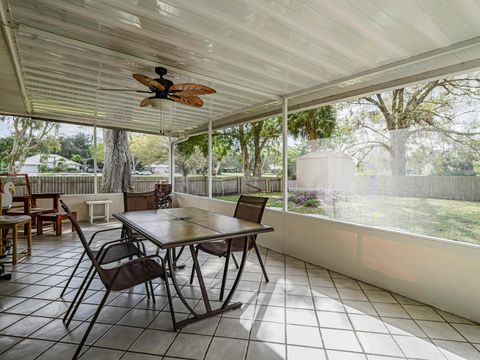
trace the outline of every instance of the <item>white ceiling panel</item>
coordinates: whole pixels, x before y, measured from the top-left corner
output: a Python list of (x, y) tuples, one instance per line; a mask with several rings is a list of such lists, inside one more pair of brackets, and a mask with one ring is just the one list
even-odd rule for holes
[[(156, 133), (163, 132), (178, 136), (206, 130), (209, 120), (217, 127), (278, 113), (281, 107), (281, 98), (287, 97), (293, 109), (297, 109), (358, 94), (467, 70), (480, 66), (480, 22), (476, 19), (480, 9), (480, 0), (468, 0), (224, 0), (9, 0), (0, 2), (4, 18), (4, 34), (8, 29), (19, 56), (18, 65), (27, 96), (23, 104), (19, 84), (15, 82), (13, 67), (8, 68), (10, 79), (0, 84), (0, 112), (23, 113), (31, 106), (31, 115), (46, 119), (128, 129)], [(217, 94), (203, 96), (204, 108), (194, 108), (178, 104), (168, 113), (137, 106), (145, 94), (98, 91), (99, 88), (126, 88), (143, 90), (130, 74), (139, 72), (154, 77), (154, 66), (167, 66), (171, 81), (201, 83), (216, 89)], [(6, 50), (0, 47), (0, 65), (5, 63)]]

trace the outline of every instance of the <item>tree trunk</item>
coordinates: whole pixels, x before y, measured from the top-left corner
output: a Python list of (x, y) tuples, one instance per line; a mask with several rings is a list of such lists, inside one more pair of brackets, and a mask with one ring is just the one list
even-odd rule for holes
[(408, 139), (409, 135), (407, 129), (401, 129), (399, 130), (391, 130), (389, 131), (391, 139), (390, 162), (391, 169), (392, 175), (406, 175), (406, 166), (407, 162), (406, 153), (406, 143)]
[(127, 132), (120, 130), (115, 130), (103, 129), (104, 147), (104, 157), (103, 180), (103, 192), (107, 193), (126, 192), (130, 191), (133, 187), (131, 182), (132, 178), (132, 166), (131, 157), (129, 153), (128, 140)]
[(310, 139), (308, 140), (310, 147), (310, 152), (312, 152), (313, 153), (318, 151), (318, 146), (319, 140), (315, 138), (316, 139)]
[(249, 156), (247, 140), (245, 132), (245, 125), (240, 125), (239, 128), (239, 141), (242, 154), (242, 166), (243, 176), (245, 177), (249, 177), (249, 160), (250, 162)]
[(260, 146), (260, 134), (256, 132), (255, 131), (253, 141), (254, 149), (253, 170), (253, 176), (256, 177), (261, 177), (262, 169), (261, 167), (262, 163), (262, 150)]

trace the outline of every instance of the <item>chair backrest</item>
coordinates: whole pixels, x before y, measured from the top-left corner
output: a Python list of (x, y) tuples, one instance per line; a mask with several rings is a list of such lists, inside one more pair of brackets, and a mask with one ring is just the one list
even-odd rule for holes
[(70, 210), (63, 200), (60, 200), (61, 208), (66, 212), (68, 217), (78, 236), (84, 248), (87, 255), (95, 267), (99, 274), (102, 274), (102, 269), (96, 259), (80, 226), (77, 221), (73, 216)]
[(124, 211), (132, 211), (147, 210), (151, 210), (158, 209), (158, 195), (157, 191), (152, 191), (148, 192), (136, 193), (123, 192), (124, 202)]
[(16, 188), (16, 195), (31, 195), (32, 193), (31, 185), (30, 183), (28, 174), (4, 173), (0, 173), (0, 192), (4, 192), (3, 187), (7, 182), (12, 182)]
[(155, 192), (156, 190), (160, 198), (162, 198), (171, 194), (172, 192), (172, 185), (170, 184), (155, 184)]
[[(249, 196), (241, 195), (237, 203), (236, 208), (233, 217), (257, 223), (261, 223), (264, 211), (268, 198), (262, 197)], [(244, 244), (244, 238), (239, 238), (232, 241), (232, 251), (242, 251)], [(253, 248), (253, 242), (250, 242), (249, 249)]]
[(262, 197), (249, 196), (241, 195), (237, 203), (234, 215), (234, 217), (245, 220), (253, 222), (260, 223), (262, 219), (264, 211), (268, 198)]

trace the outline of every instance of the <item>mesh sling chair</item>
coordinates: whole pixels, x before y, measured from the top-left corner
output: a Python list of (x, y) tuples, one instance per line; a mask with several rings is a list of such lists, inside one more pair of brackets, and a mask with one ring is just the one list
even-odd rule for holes
[[(145, 247), (140, 241), (128, 242), (126, 238), (122, 237), (122, 238), (104, 243), (99, 250), (90, 250), (96, 256), (102, 256), (101, 264), (105, 265), (117, 262), (124, 259), (143, 256), (145, 253)], [(81, 256), (65, 285), (60, 296), (62, 298), (64, 294), (84, 258), (87, 253), (84, 251)], [(124, 229), (120, 227), (112, 228), (98, 231), (93, 234), (88, 242), (89, 249), (99, 233), (102, 234), (110, 231)], [(61, 206), (67, 213), (68, 216), (71, 212), (67, 205), (60, 199)], [(153, 295), (153, 285), (149, 283), (150, 289), (146, 283), (146, 288), (147, 296), (150, 297), (150, 292), (151, 290)], [(85, 236), (79, 225), (74, 226), (73, 221), (72, 224), (78, 232), (79, 229), (82, 233), (77, 236), (85, 238)], [(108, 250), (104, 247), (121, 242), (122, 246), (109, 247)], [(84, 279), (82, 285), (87, 281), (88, 274)], [(77, 289), (77, 295), (80, 293), (81, 289)], [(155, 302), (155, 299), (152, 295), (152, 301)], [(65, 320), (67, 319), (68, 311), (65, 316)]]
[[(144, 283), (151, 285), (151, 281), (158, 278), (164, 279), (169, 300), (171, 299), (171, 295), (163, 259), (157, 255), (145, 256), (134, 260), (126, 261), (115, 267), (105, 268), (104, 266), (106, 259), (112, 251), (125, 248), (133, 243), (122, 240), (112, 241), (104, 244), (98, 252), (93, 252), (88, 243), (77, 221), (73, 217), (68, 207), (62, 202), (62, 207), (67, 214), (70, 221), (75, 228), (87, 255), (92, 263), (92, 265), (65, 315), (64, 320), (69, 316), (66, 326), (68, 326), (85, 295), (95, 275), (98, 275), (106, 291), (95, 313), (92, 318), (88, 327), (72, 359), (77, 359), (109, 295), (113, 291), (122, 291)], [(174, 321), (173, 304), (169, 301), (170, 310), (172, 317), (172, 321)], [(155, 259), (159, 259), (158, 263)]]
[[(125, 243), (125, 247), (117, 247), (108, 252), (105, 256), (103, 260), (104, 264), (112, 263), (121, 260), (125, 258), (131, 258), (134, 256), (138, 257), (145, 253), (145, 248), (143, 243), (137, 242), (136, 244), (132, 243)], [(125, 231), (123, 227), (116, 227), (98, 231), (92, 234), (91, 238), (88, 242), (88, 245), (91, 246), (93, 242), (97, 237), (97, 235), (117, 230), (122, 230), (121, 239), (115, 240), (117, 241), (121, 240), (122, 241), (131, 240), (125, 237)], [(74, 268), (61, 293), (60, 297), (63, 297), (68, 287), (79, 267), (84, 258), (85, 258), (86, 252), (83, 252), (77, 263)], [(64, 202), (60, 200), (62, 208), (67, 207)], [(147, 289), (147, 295), (149, 295), (148, 287)], [(95, 255), (96, 255), (96, 251), (93, 251)]]
[[(171, 193), (171, 184), (155, 184), (155, 191), (144, 192), (140, 193), (128, 192), (123, 192), (124, 204), (124, 211), (133, 211), (150, 210), (170, 208), (172, 204)], [(177, 255), (174, 250), (174, 265), (177, 261), (183, 252), (184, 247), (181, 248)], [(140, 235), (136, 233), (130, 233), (129, 237), (132, 239), (141, 239)], [(176, 269), (181, 269), (186, 266), (182, 265), (180, 266), (175, 266)], [(129, 230), (124, 229), (124, 233)]]
[(157, 192), (158, 196), (158, 207), (162, 209), (169, 208), (173, 207), (172, 206), (172, 185), (170, 184), (155, 184), (155, 191)]
[[(228, 241), (207, 242), (197, 245), (196, 250), (197, 255), (200, 250), (209, 254), (221, 257), (226, 257), (219, 300), (223, 300), (224, 293), (229, 263), (229, 252), (238, 270), (238, 264), (234, 256), (234, 252), (242, 252), (245, 241), (245, 237), (231, 240), (231, 247), (229, 251), (228, 246)], [(260, 223), (262, 219), (264, 211), (268, 198), (241, 195), (237, 203), (233, 217), (253, 222)], [(256, 243), (256, 236), (252, 236), (249, 245), (249, 250), (254, 248), (266, 282), (270, 282), (267, 274)], [(195, 268), (192, 268), (190, 280), (190, 284), (193, 283)]]

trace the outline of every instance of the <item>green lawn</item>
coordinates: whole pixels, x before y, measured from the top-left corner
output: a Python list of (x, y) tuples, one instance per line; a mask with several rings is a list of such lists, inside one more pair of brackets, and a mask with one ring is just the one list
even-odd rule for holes
[[(315, 208), (299, 206), (292, 203), (289, 204), (289, 210), (298, 213), (322, 215), (344, 221), (424, 235), (476, 244), (480, 244), (480, 202), (457, 201), (437, 199), (379, 196), (352, 196), (337, 202), (334, 207), (330, 205), (322, 208)], [(283, 203), (280, 193), (257, 193), (252, 195), (269, 197), (267, 207), (281, 208)], [(237, 202), (239, 195), (221, 196), (215, 198)]]

